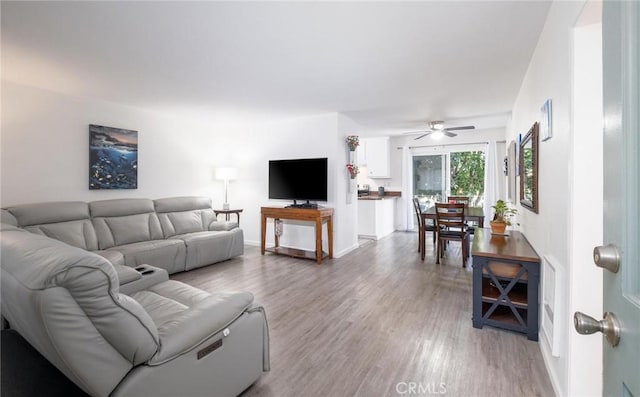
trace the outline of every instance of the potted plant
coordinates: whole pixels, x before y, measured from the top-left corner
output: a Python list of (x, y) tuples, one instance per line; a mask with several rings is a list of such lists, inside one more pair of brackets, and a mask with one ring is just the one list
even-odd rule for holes
[(349, 149), (349, 151), (355, 151), (356, 149), (359, 145), (359, 137), (356, 135), (350, 135), (346, 137), (346, 141)]
[(495, 234), (504, 234), (507, 226), (511, 226), (511, 218), (518, 212), (517, 209), (511, 207), (509, 203), (508, 203), (503, 200), (498, 200), (495, 205), (491, 206), (494, 210), (494, 217), (492, 221), (490, 221), (491, 232)]
[(358, 166), (352, 163), (350, 163), (346, 165), (346, 167), (350, 175), (351, 180), (352, 179), (355, 179), (359, 173), (359, 169)]

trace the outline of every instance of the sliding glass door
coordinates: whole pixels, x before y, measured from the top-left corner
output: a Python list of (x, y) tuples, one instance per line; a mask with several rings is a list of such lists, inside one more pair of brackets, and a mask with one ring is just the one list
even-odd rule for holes
[(475, 207), (482, 207), (484, 200), (485, 155), (483, 151), (462, 151), (460, 152), (451, 152), (449, 155), (449, 195), (454, 196), (463, 196), (470, 197), (470, 206)]
[(476, 207), (482, 207), (484, 199), (484, 181), (485, 155), (483, 150), (450, 150), (435, 154), (426, 154), (414, 153), (412, 157), (412, 168), (413, 196), (419, 198), (423, 207), (430, 207), (436, 202), (445, 202), (449, 196), (467, 196), (471, 198), (470, 205)]
[(446, 155), (442, 154), (434, 155), (414, 155), (412, 160), (413, 168), (413, 196), (420, 198), (421, 204), (428, 208), (437, 202), (441, 202), (445, 199), (446, 193), (446, 178), (447, 162)]

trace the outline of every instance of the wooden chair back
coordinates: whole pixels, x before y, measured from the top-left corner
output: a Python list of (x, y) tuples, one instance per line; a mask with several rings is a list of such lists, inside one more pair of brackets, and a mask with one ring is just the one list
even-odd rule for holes
[(462, 263), (465, 267), (468, 250), (468, 241), (465, 224), (465, 210), (467, 206), (462, 203), (455, 204), (443, 203), (436, 203), (436, 225), (439, 229), (436, 254), (436, 263), (439, 263), (439, 258), (443, 255), (444, 241), (454, 240), (461, 241), (462, 247)]
[(448, 199), (448, 203), (455, 204), (464, 204), (468, 207), (470, 203), (470, 197), (466, 196), (449, 196)]
[(421, 230), (422, 228), (422, 220), (420, 204), (419, 199), (416, 197), (414, 197), (413, 200), (414, 209), (419, 227)]
[(445, 203), (436, 203), (436, 222), (438, 227), (450, 229), (464, 229), (465, 223), (465, 210), (467, 205), (460, 203), (453, 204)]

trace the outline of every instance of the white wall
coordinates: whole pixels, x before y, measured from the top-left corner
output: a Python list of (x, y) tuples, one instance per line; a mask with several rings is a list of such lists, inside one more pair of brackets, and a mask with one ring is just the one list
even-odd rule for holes
[[(603, 245), (603, 113), (602, 26), (600, 22), (576, 28), (574, 34), (573, 126), (571, 136), (572, 145), (571, 162), (571, 216), (570, 283), (569, 315), (578, 311), (597, 317), (603, 313), (603, 270), (594, 265), (592, 254), (593, 246)], [(602, 348), (603, 338), (599, 335), (592, 337), (585, 337), (571, 331), (569, 335), (570, 358), (569, 369), (569, 391), (571, 395), (600, 395), (602, 388), (603, 363)]]
[[(216, 160), (210, 154), (211, 148), (215, 146), (215, 136), (204, 126), (110, 103), (81, 99), (2, 81), (2, 135), (1, 139), (2, 187), (1, 201), (3, 206), (22, 203), (57, 200), (95, 200), (126, 197), (146, 197), (153, 198), (185, 194), (211, 195), (222, 188), (213, 181), (213, 170)], [(88, 189), (88, 124), (96, 124), (131, 129), (139, 131), (139, 151), (138, 190), (92, 191)]]
[[(347, 176), (342, 167), (345, 162), (344, 135), (338, 132), (338, 115), (334, 113), (296, 119), (251, 125), (217, 126), (201, 121), (177, 119), (165, 115), (89, 99), (78, 98), (2, 81), (1, 191), (0, 202), (1, 206), (56, 200), (95, 200), (130, 197), (156, 198), (183, 195), (204, 195), (212, 197), (214, 207), (221, 207), (224, 198), (223, 183), (213, 179), (213, 169), (218, 166), (233, 166), (239, 168), (238, 180), (230, 183), (229, 198), (230, 206), (244, 208), (241, 221), (247, 244), (258, 244), (260, 236), (259, 206), (272, 204), (285, 205), (283, 201), (268, 202), (268, 160), (275, 159), (314, 157), (329, 157), (329, 201), (323, 204), (335, 208), (334, 253), (346, 252), (357, 244), (355, 215), (356, 209), (348, 208), (346, 202)], [(89, 123), (131, 129), (139, 131), (139, 155), (138, 190), (88, 191), (88, 127)], [(303, 248), (314, 249), (313, 227), (300, 226), (285, 230), (286, 236), (282, 242)]]
[[(592, 264), (578, 263), (578, 255), (572, 255), (572, 248), (579, 246), (575, 242), (577, 228), (597, 228), (602, 207), (591, 208), (589, 212), (582, 207), (573, 207), (581, 201), (579, 195), (586, 186), (589, 171), (581, 172), (581, 166), (590, 170), (599, 167), (595, 158), (590, 165), (584, 162), (598, 143), (588, 134), (584, 134), (572, 123), (573, 29), (585, 5), (585, 1), (565, 2), (556, 1), (552, 4), (543, 30), (514, 105), (511, 124), (507, 130), (507, 142), (515, 140), (518, 134), (526, 134), (534, 122), (540, 120), (540, 109), (545, 100), (551, 98), (553, 102), (553, 138), (539, 144), (539, 213), (535, 214), (520, 206), (519, 220), (521, 230), (540, 256), (549, 256), (565, 276), (563, 282), (555, 291), (559, 306), (555, 308), (564, 313), (560, 327), (560, 357), (552, 357), (549, 346), (541, 339), (540, 346), (557, 395), (600, 395), (602, 362), (598, 358), (599, 343), (586, 344), (574, 331), (571, 317), (581, 298), (592, 293), (582, 285), (590, 286), (597, 285), (599, 281), (594, 272), (583, 270)], [(588, 143), (584, 150), (579, 147), (580, 143)], [(593, 293), (596, 297), (601, 293), (596, 288)], [(541, 285), (541, 293), (543, 297), (545, 285)], [(597, 195), (597, 187), (591, 191)], [(584, 218), (574, 224), (576, 218)], [(598, 178), (596, 173), (592, 182)]]

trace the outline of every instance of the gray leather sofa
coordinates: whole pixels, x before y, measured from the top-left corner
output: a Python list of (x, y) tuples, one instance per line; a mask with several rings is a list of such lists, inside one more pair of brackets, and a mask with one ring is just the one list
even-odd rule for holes
[(103, 256), (115, 265), (125, 265), (133, 267), (143, 264), (149, 264), (167, 270), (170, 274), (219, 262), (243, 254), (244, 250), (243, 233), (236, 222), (220, 222), (216, 220), (209, 197), (177, 197), (154, 200), (146, 199), (120, 199), (89, 202), (54, 202), (22, 205), (9, 207), (2, 211), (3, 222), (16, 225), (30, 232), (46, 236)]
[[(110, 263), (103, 255), (114, 247), (129, 248), (122, 251), (125, 261), (156, 259), (155, 254), (147, 258), (144, 250), (131, 248), (140, 242), (169, 241), (163, 254), (173, 255), (170, 270), (180, 269), (174, 262), (183, 264), (190, 245), (186, 243), (180, 225), (170, 240), (154, 239), (164, 236), (159, 218), (147, 201), (130, 201), (125, 205), (104, 207), (104, 203), (93, 205), (94, 217), (89, 221), (87, 207), (79, 203), (56, 204), (57, 212), (9, 209), (28, 231), (5, 223), (0, 223), (2, 313), (12, 327), (64, 374), (91, 396), (236, 396), (259, 378), (263, 371), (269, 371), (268, 330), (265, 314), (261, 307), (254, 304), (252, 294), (245, 292), (220, 292), (212, 294), (169, 279), (165, 270), (148, 266), (134, 268)], [(115, 270), (117, 266), (139, 274), (125, 283)], [(117, 231), (118, 239), (104, 240), (107, 230)], [(168, 205), (162, 214), (183, 213)], [(125, 232), (118, 228), (136, 224), (137, 229)], [(175, 227), (180, 223), (167, 214), (167, 221)], [(192, 260), (210, 260), (211, 256), (197, 257)], [(3, 221), (11, 220), (5, 212)], [(93, 234), (93, 223), (99, 231)], [(130, 216), (136, 217), (135, 221), (126, 220)], [(128, 287), (127, 296), (121, 292)]]

